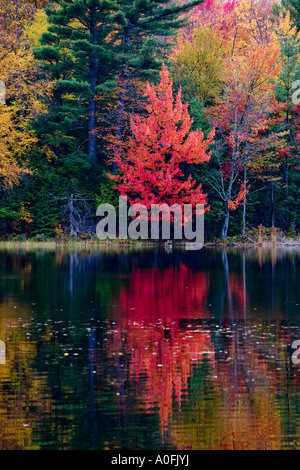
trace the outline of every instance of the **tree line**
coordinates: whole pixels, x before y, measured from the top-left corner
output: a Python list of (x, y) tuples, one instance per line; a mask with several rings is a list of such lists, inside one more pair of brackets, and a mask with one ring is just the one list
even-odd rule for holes
[(127, 195), (131, 202), (154, 203), (200, 203), (206, 206), (206, 240), (226, 239), (230, 236), (245, 239), (262, 227), (296, 237), (300, 227), (299, 121), (300, 7), (300, 0), (196, 0), (192, 1), (142, 0), (66, 0), (60, 1), (0, 0), (0, 80), (5, 83), (5, 99), (0, 106), (0, 238), (43, 239), (68, 236), (88, 238), (94, 235), (96, 207), (101, 203), (116, 203), (120, 194)]

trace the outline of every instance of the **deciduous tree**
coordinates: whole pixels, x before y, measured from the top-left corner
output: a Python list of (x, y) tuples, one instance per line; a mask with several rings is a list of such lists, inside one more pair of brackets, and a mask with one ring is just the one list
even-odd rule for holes
[(201, 184), (196, 185), (196, 181), (189, 177), (185, 180), (179, 164), (186, 163), (200, 164), (209, 160), (210, 156), (209, 147), (212, 143), (213, 137), (213, 130), (205, 141), (202, 130), (190, 131), (192, 121), (188, 113), (188, 104), (182, 104), (180, 89), (175, 99), (173, 95), (172, 84), (167, 67), (163, 66), (160, 76), (161, 80), (158, 86), (147, 84), (145, 94), (147, 101), (146, 109), (147, 113), (146, 119), (138, 115), (130, 122), (133, 136), (128, 142), (128, 149), (126, 154), (118, 154), (117, 159), (120, 175), (110, 175), (118, 184), (116, 188), (132, 202), (145, 204), (149, 210), (152, 204), (166, 203), (170, 205), (176, 203), (181, 205), (185, 203), (196, 204), (206, 204), (206, 197), (202, 191)]
[[(210, 182), (224, 203), (224, 221), (222, 231), (222, 240), (227, 237), (229, 223), (230, 209), (236, 208), (236, 204), (233, 199), (237, 202), (246, 204), (247, 163), (277, 139), (277, 135), (264, 133), (268, 127), (270, 114), (275, 112), (278, 106), (274, 96), (274, 85), (272, 81), (279, 73), (280, 67), (277, 62), (278, 58), (278, 48), (272, 44), (262, 45), (251, 48), (245, 55), (233, 57), (229, 62), (225, 76), (226, 83), (223, 96), (219, 98), (218, 103), (207, 111), (216, 127), (216, 134), (220, 142), (215, 151), (218, 170), (217, 176), (211, 174)], [(243, 224), (243, 235), (245, 235), (245, 211), (244, 209)]]

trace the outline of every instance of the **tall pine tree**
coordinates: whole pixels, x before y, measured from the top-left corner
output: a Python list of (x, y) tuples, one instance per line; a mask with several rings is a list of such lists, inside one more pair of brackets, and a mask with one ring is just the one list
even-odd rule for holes
[(50, 25), (47, 32), (41, 37), (41, 47), (35, 50), (35, 56), (46, 64), (46, 68), (54, 83), (54, 92), (46, 127), (48, 132), (53, 134), (53, 141), (58, 143), (60, 148), (65, 148), (66, 154), (84, 157), (88, 154), (90, 164), (96, 163), (97, 157), (96, 112), (96, 92), (106, 85), (109, 78), (113, 77), (115, 58), (112, 46), (114, 30), (126, 22), (117, 2), (110, 0), (63, 0), (58, 8), (54, 10), (50, 9), (46, 10)]

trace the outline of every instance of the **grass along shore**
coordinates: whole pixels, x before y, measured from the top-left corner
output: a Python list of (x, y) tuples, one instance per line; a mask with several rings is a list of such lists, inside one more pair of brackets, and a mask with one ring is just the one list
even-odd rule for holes
[[(164, 247), (168, 249), (175, 248), (185, 248), (185, 240), (162, 240), (158, 241), (146, 240), (134, 240), (130, 239), (122, 240), (118, 239), (110, 240), (100, 240), (96, 238), (82, 239), (75, 239), (66, 237), (62, 239), (47, 239), (49, 240), (24, 239), (0, 240), (0, 250), (16, 250), (14, 249), (29, 250), (42, 249), (46, 250), (69, 249), (80, 250), (89, 249), (110, 250), (133, 249), (151, 249), (155, 247)], [(244, 240), (239, 236), (229, 237), (223, 241), (219, 239), (208, 241), (204, 244), (204, 247), (262, 247), (287, 246), (300, 247), (300, 235), (291, 237), (271, 234), (261, 237), (252, 233), (252, 237), (246, 236)]]

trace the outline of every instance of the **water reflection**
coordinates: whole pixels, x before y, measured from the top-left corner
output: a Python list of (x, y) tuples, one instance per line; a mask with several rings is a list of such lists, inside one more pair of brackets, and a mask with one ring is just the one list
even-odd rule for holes
[(209, 289), (210, 278), (208, 272), (198, 271), (188, 268), (186, 264), (180, 263), (177, 267), (133, 269), (130, 276), (129, 283), (121, 288), (114, 301), (112, 317), (122, 317), (145, 321), (156, 321), (161, 318), (166, 324), (171, 323), (177, 319), (204, 318), (209, 318), (209, 311), (207, 303), (207, 297)]
[(0, 259), (0, 339), (5, 347), (5, 360), (0, 362), (0, 449), (266, 449), (299, 448), (300, 434), (300, 368), (291, 362), (291, 343), (300, 337), (299, 251), (286, 250), (202, 250), (198, 253), (152, 250), (109, 252), (94, 251), (20, 252), (2, 252)]

